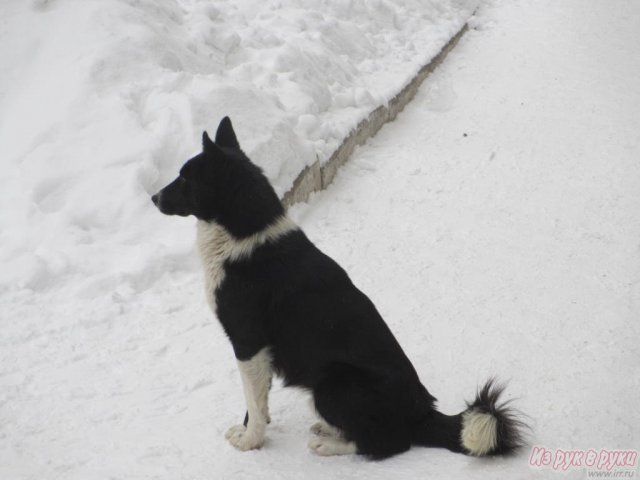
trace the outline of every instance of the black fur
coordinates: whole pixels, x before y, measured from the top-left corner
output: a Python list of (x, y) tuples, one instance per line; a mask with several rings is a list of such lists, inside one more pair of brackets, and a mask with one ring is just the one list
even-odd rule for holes
[[(462, 415), (446, 416), (434, 409), (435, 399), (421, 383), (413, 366), (368, 297), (353, 285), (346, 272), (334, 261), (319, 250), (301, 230), (294, 230), (274, 241), (259, 246), (249, 258), (226, 263), (224, 280), (215, 292), (217, 314), (239, 360), (247, 360), (265, 347), (270, 347), (275, 371), (290, 385), (302, 387), (312, 392), (317, 411), (330, 424), (342, 430), (347, 439), (356, 443), (358, 453), (381, 459), (405, 451), (413, 444), (443, 447), (458, 452), (464, 451), (460, 441)], [(214, 145), (205, 132), (203, 136), (203, 152), (190, 160), (183, 167), (179, 178), (152, 197), (155, 204), (165, 214), (194, 215), (200, 220), (213, 221), (225, 227), (237, 240), (258, 232), (285, 214), (281, 203), (264, 175), (241, 151), (229, 118), (221, 121)], [(496, 453), (503, 453), (519, 445), (519, 425), (508, 411), (495, 405), (500, 389), (493, 389), (489, 383), (470, 407), (488, 411), (498, 417), (501, 439)]]

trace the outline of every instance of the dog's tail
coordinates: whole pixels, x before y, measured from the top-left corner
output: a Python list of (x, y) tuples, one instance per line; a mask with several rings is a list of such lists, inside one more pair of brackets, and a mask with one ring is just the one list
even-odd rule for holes
[(524, 431), (528, 428), (517, 411), (508, 406), (508, 402), (498, 403), (505, 386), (497, 385), (492, 378), (477, 392), (475, 400), (467, 404), (467, 409), (456, 415), (445, 415), (434, 409), (430, 410), (425, 418), (416, 427), (414, 431), (414, 443), (425, 446), (442, 447), (457, 452), (475, 456), (484, 456), (510, 453), (524, 445)]

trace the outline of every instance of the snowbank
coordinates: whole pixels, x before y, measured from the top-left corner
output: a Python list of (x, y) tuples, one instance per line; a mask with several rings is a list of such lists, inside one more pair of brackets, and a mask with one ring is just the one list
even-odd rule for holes
[(4, 21), (0, 31), (0, 141), (4, 174), (0, 179), (1, 292), (16, 288), (43, 290), (61, 284), (66, 276), (71, 286), (98, 293), (113, 283), (153, 275), (160, 259), (189, 254), (193, 238), (182, 229), (192, 222), (164, 219), (154, 211), (147, 197), (175, 174), (181, 162), (196, 152), (202, 129), (214, 129), (222, 115), (231, 115), (246, 153), (262, 166), (280, 194), (286, 192), (299, 172), (317, 159), (326, 160), (344, 137), (368, 113), (394, 95), (424, 63), (428, 62), (467, 19), (478, 0), (393, 0), (358, 2), (346, 0), (280, 2), (276, 0), (215, 1), (211, 0), (104, 0), (80, 1), (15, 0), (3, 2), (0, 13)]
[[(270, 396), (271, 418), (265, 448), (250, 453), (235, 451), (224, 438), (225, 430), (245, 417), (242, 386), (230, 344), (206, 304), (201, 274), (193, 251), (193, 220), (164, 217), (153, 209), (146, 193), (172, 176), (183, 157), (196, 151), (200, 128), (213, 128), (222, 113), (232, 113), (243, 142), (259, 153), (259, 121), (271, 135), (278, 125), (308, 146), (310, 137), (296, 133), (297, 119), (275, 103), (270, 118), (249, 115), (262, 109), (226, 112), (216, 81), (200, 104), (194, 92), (206, 82), (235, 72), (178, 74), (156, 63), (152, 32), (170, 29), (166, 44), (184, 45), (195, 30), (172, 23), (150, 7), (161, 3), (56, 0), (42, 2), (0, 0), (0, 163), (0, 262), (0, 480), (207, 479), (394, 479), (419, 478), (476, 479), (586, 478), (585, 471), (573, 469), (561, 475), (529, 467), (527, 450), (512, 458), (481, 461), (438, 449), (418, 448), (379, 463), (349, 456), (326, 458), (308, 452), (309, 426), (317, 421), (303, 392), (275, 383)], [(551, 449), (638, 448), (639, 341), (640, 135), (639, 42), (640, 1), (586, 2), (582, 0), (485, 0), (467, 33), (402, 114), (357, 152), (328, 189), (290, 212), (320, 248), (338, 261), (378, 308), (444, 412), (456, 413), (489, 373), (511, 381), (506, 393), (531, 418), (535, 444)], [(211, 2), (228, 22), (233, 7)], [(358, 112), (346, 109), (331, 113), (338, 119)], [(322, 6), (324, 16), (339, 8), (333, 3)], [(269, 10), (256, 3), (250, 18)], [(276, 99), (255, 88), (256, 98)], [(256, 55), (257, 71), (266, 57)], [(183, 64), (197, 61), (185, 53)]]

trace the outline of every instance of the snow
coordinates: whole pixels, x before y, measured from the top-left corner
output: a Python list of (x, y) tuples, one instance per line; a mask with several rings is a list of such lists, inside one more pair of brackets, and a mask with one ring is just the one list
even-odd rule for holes
[[(303, 168), (317, 160), (325, 161), (354, 126), (370, 112), (393, 96), (424, 63), (434, 56), (469, 17), (478, 0), (390, 0), (361, 3), (347, 0), (281, 2), (277, 0), (247, 0), (230, 2), (207, 0), (94, 0), (90, 1), (4, 0), (0, 9), (0, 60), (0, 141), (6, 173), (0, 180), (0, 203), (9, 206), (0, 212), (2, 239), (0, 291), (17, 287), (41, 291), (67, 280), (100, 279), (94, 291), (102, 292), (105, 286), (143, 277), (169, 255), (189, 256), (192, 242), (172, 234), (176, 227), (149, 212), (149, 196), (176, 174), (177, 165), (196, 153), (202, 130), (214, 130), (222, 116), (230, 115), (243, 139), (244, 150), (262, 166), (279, 193), (283, 195)], [(140, 248), (140, 243), (151, 242), (158, 239), (152, 248)]]
[[(271, 422), (263, 450), (239, 453), (224, 441), (224, 432), (244, 416), (242, 390), (231, 348), (205, 302), (202, 276), (193, 249), (195, 230), (192, 219), (166, 218), (155, 211), (146, 194), (174, 175), (181, 160), (197, 150), (198, 131), (213, 128), (226, 107), (237, 100), (238, 137), (255, 159), (283, 155), (273, 180), (285, 182), (289, 147), (321, 155), (313, 131), (323, 125), (336, 125), (336, 139), (361, 112), (341, 106), (320, 114), (304, 107), (306, 82), (277, 83), (266, 93), (250, 84), (266, 74), (274, 57), (287, 52), (256, 52), (252, 40), (266, 46), (265, 32), (278, 15), (274, 3), (174, 3), (169, 2), (51, 2), (5, 2), (0, 31), (0, 55), (6, 68), (0, 74), (0, 133), (5, 174), (0, 178), (1, 271), (0, 396), (0, 479), (203, 478), (491, 478), (556, 478), (558, 473), (528, 467), (528, 450), (513, 458), (481, 460), (421, 447), (381, 463), (355, 457), (319, 458), (307, 452), (308, 427), (315, 421), (302, 392), (275, 385), (271, 395)], [(593, 1), (516, 0), (483, 2), (468, 32), (403, 113), (353, 156), (328, 189), (290, 211), (316, 244), (345, 267), (356, 284), (372, 298), (445, 413), (459, 412), (478, 384), (493, 374), (510, 381), (507, 393), (531, 419), (534, 443), (549, 448), (639, 448), (640, 284), (640, 195), (639, 46), (640, 6), (631, 0)], [(207, 25), (217, 18), (234, 26), (245, 56), (236, 66), (253, 80), (243, 83), (220, 64), (188, 53), (189, 41), (205, 50)], [(271, 34), (294, 41), (302, 53), (342, 38), (335, 32), (301, 44), (304, 31), (321, 31), (318, 23), (296, 28), (295, 20), (313, 17), (283, 6), (287, 13)], [(411, 60), (393, 84), (385, 72), (376, 80), (364, 73), (366, 64), (392, 65), (374, 55), (354, 68), (379, 86), (373, 100), (383, 98), (410, 76)], [(430, 2), (428, 25), (462, 18)], [(360, 31), (378, 32), (391, 15), (373, 15)], [(418, 3), (371, 2), (375, 10), (417, 8)], [(348, 18), (339, 9), (357, 3), (329, 2), (334, 18)], [(331, 105), (347, 105), (349, 98), (330, 92)], [(216, 41), (232, 50), (232, 34)], [(249, 25), (264, 28), (262, 37), (247, 31)], [(582, 470), (560, 476), (584, 479)], [(176, 57), (158, 65), (167, 50)], [(72, 18), (76, 29), (61, 21)]]

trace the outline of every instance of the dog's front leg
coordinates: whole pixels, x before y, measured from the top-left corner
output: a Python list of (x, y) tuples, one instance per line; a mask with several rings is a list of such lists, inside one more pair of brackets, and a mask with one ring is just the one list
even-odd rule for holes
[(247, 420), (246, 425), (237, 425), (229, 429), (225, 436), (233, 446), (243, 451), (259, 448), (263, 443), (267, 423), (270, 421), (268, 413), (268, 396), (272, 375), (271, 357), (267, 348), (263, 348), (249, 360), (244, 361), (238, 360), (238, 365), (241, 376), (247, 407)]

